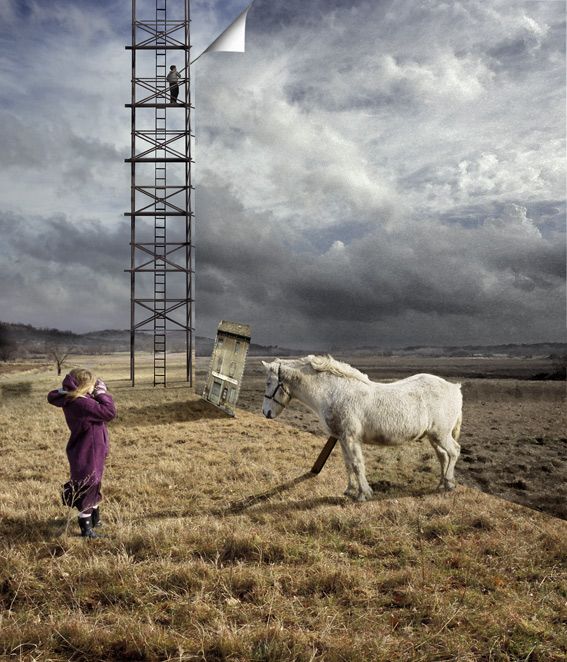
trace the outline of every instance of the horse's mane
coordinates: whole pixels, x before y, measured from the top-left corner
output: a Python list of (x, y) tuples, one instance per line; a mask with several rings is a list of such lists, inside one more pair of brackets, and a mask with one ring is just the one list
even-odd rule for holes
[(322, 356), (310, 355), (300, 360), (303, 364), (311, 366), (316, 372), (325, 372), (339, 377), (353, 379), (363, 382), (367, 384), (372, 383), (368, 376), (348, 364), (335, 360), (331, 355)]

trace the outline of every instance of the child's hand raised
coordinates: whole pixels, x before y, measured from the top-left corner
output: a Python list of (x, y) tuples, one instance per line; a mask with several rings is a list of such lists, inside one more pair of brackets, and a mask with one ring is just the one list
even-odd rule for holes
[(102, 379), (98, 378), (95, 383), (93, 394), (94, 395), (96, 396), (102, 393), (106, 393), (107, 389), (106, 385)]

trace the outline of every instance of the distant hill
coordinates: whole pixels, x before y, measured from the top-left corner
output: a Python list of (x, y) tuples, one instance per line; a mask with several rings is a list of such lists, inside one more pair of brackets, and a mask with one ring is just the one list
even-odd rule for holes
[(546, 342), (544, 343), (518, 344), (482, 345), (448, 346), (416, 345), (385, 350), (377, 347), (370, 346), (351, 349), (336, 349), (337, 354), (349, 354), (357, 356), (370, 355), (398, 356), (457, 357), (514, 357), (518, 358), (543, 357), (554, 355), (562, 355), (567, 353), (567, 343)]
[[(104, 330), (78, 334), (71, 331), (48, 328), (37, 328), (31, 325), (0, 322), (0, 345), (4, 347), (7, 354), (18, 356), (44, 355), (49, 348), (58, 347), (84, 354), (99, 354), (130, 351), (130, 330)], [(289, 356), (303, 354), (305, 351), (275, 346), (268, 346), (252, 343), (248, 354), (258, 356)], [(168, 335), (168, 351), (185, 351), (185, 335), (183, 331), (170, 331)], [(195, 339), (197, 356), (210, 356), (214, 345), (214, 339), (196, 335)], [(136, 347), (138, 351), (151, 351), (153, 347), (153, 337), (151, 332), (137, 332), (136, 337)]]
[[(51, 347), (63, 347), (76, 353), (97, 354), (130, 351), (130, 330), (102, 330), (82, 334), (51, 328), (37, 328), (28, 324), (0, 323), (0, 349), (4, 348), (4, 355), (26, 356), (43, 355)], [(567, 354), (567, 343), (546, 343), (454, 346), (438, 346), (420, 345), (397, 348), (387, 348), (372, 346), (356, 348), (332, 348), (329, 353), (339, 356), (392, 356), (497, 357), (536, 357), (559, 356)], [(255, 356), (277, 356), (282, 357), (303, 355), (311, 353), (326, 353), (321, 350), (305, 350), (281, 347), (276, 345), (265, 346), (253, 342), (250, 346), (249, 354)], [(213, 350), (214, 339), (196, 335), (196, 356), (209, 356)], [(184, 331), (173, 331), (168, 333), (168, 351), (184, 351)], [(136, 337), (136, 346), (138, 351), (151, 351), (153, 346), (152, 332), (137, 332)], [(4, 358), (0, 351), (0, 361)]]

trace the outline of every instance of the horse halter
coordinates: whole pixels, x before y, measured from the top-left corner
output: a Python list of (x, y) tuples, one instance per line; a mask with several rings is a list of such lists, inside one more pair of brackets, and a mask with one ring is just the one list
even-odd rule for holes
[(272, 401), (277, 404), (285, 408), (289, 402), (284, 403), (276, 399), (276, 395), (280, 389), (289, 398), (291, 398), (291, 393), (287, 389), (281, 378), (281, 363), (278, 369), (278, 382), (272, 394), (271, 395), (265, 394), (265, 398)]

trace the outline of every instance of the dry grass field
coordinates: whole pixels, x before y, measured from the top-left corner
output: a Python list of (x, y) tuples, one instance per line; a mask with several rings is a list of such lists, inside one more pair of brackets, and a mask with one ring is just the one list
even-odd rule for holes
[[(258, 409), (263, 389), (259, 360), (250, 359), (237, 418), (229, 418), (182, 387), (155, 389), (145, 383), (132, 390), (127, 381), (127, 356), (77, 357), (77, 364), (96, 370), (107, 382), (120, 412), (110, 425), (111, 443), (102, 508), (105, 538), (89, 541), (79, 538), (74, 514), (61, 507), (57, 491), (68, 475), (64, 447), (68, 436), (61, 411), (47, 405), (45, 393), (59, 384), (55, 373), (40, 366), (0, 374), (0, 655), (9, 660), (272, 660), (385, 661), (566, 660), (567, 648), (566, 522), (548, 513), (559, 512), (565, 468), (561, 384), (465, 379), (465, 408), (459, 478), (463, 484), (447, 496), (436, 494), (437, 472), (431, 449), (419, 443), (402, 450), (369, 449), (365, 454), (376, 499), (360, 505), (342, 498), (345, 481), (341, 455), (335, 450), (318, 478), (307, 473), (325, 440), (310, 415), (295, 404), (277, 422), (264, 419)], [(538, 492), (540, 457), (545, 451), (548, 472), (542, 512), (482, 492), (471, 484), (496, 492), (504, 483), (524, 480), (527, 488), (508, 486), (514, 498)], [(370, 377), (398, 376), (375, 368)], [(507, 477), (501, 463), (513, 465)], [(199, 362), (201, 376), (207, 361)], [(146, 382), (149, 370), (139, 372)]]

